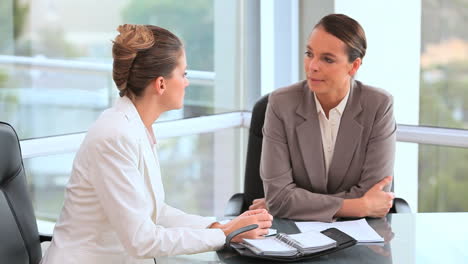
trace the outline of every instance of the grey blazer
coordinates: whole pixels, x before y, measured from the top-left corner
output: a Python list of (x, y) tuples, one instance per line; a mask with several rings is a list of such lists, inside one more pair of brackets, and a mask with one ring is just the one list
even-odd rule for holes
[(347, 104), (343, 113), (336, 141), (335, 148), (328, 175), (325, 174), (325, 167), (321, 133), (313, 92), (309, 89), (306, 80), (277, 90), (270, 95), (263, 130), (263, 143), (261, 159), (260, 172), (263, 181), (266, 201), (271, 214), (278, 217), (302, 220), (313, 220), (330, 222), (341, 207), (343, 199), (360, 197), (375, 184), (387, 176), (393, 176), (396, 133), (396, 125), (393, 113), (393, 100), (391, 95), (383, 90), (365, 85), (358, 81), (353, 82)]

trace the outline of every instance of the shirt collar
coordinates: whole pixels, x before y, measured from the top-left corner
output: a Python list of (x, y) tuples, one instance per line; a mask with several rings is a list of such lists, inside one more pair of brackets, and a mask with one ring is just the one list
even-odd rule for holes
[(145, 127), (145, 130), (149, 140), (151, 144), (151, 146), (157, 145), (157, 143), (154, 133), (153, 133), (148, 130), (149, 129)]
[[(335, 109), (340, 113), (338, 114), (342, 115), (346, 106), (349, 96), (351, 88), (350, 88), (345, 96), (335, 108), (331, 109), (331, 110)], [(314, 98), (316, 105), (317, 113), (321, 113), (321, 112), (325, 114), (323, 109), (315, 93), (314, 94)]]
[(124, 113), (126, 117), (130, 120), (135, 118), (141, 121), (142, 125), (144, 123), (143, 122), (140, 117), (136, 108), (132, 101), (126, 96), (118, 97), (114, 105), (115, 109), (120, 112)]

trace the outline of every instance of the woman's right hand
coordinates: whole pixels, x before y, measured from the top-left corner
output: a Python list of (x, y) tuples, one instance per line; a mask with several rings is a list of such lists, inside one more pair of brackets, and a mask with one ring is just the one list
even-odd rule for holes
[(252, 203), (253, 204), (249, 206), (249, 210), (262, 209), (267, 209), (266, 204), (266, 199), (264, 198), (260, 198), (258, 199), (254, 199)]
[(222, 229), (226, 236), (238, 229), (249, 225), (256, 224), (260, 227), (249, 231), (236, 236), (231, 240), (234, 242), (242, 242), (243, 238), (255, 239), (260, 238), (267, 234), (268, 234), (268, 230), (272, 225), (273, 216), (269, 214), (267, 210), (263, 209), (259, 209), (255, 210), (250, 210), (245, 212), (224, 225), (221, 225), (221, 229)]
[(392, 176), (388, 176), (379, 182), (375, 184), (372, 188), (368, 190), (362, 198), (364, 206), (364, 210), (366, 211), (365, 216), (374, 217), (380, 218), (385, 216), (389, 211), (393, 205), (394, 195), (392, 192), (386, 192), (382, 189), (387, 185), (392, 183)]

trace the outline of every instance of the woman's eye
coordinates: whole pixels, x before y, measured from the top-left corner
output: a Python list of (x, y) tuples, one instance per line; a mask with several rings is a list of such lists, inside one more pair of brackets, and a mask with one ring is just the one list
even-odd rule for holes
[(186, 72), (184, 72), (183, 76), (186, 77), (188, 73)]
[(313, 52), (307, 51), (306, 50), (304, 54), (308, 57), (312, 57), (313, 56), (312, 53)]
[(328, 63), (332, 63), (335, 61), (329, 58), (325, 57), (324, 60)]

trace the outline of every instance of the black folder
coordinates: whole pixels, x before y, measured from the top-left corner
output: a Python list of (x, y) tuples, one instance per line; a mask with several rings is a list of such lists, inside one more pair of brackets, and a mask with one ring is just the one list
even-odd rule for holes
[(310, 254), (300, 254), (292, 256), (279, 256), (263, 255), (259, 255), (255, 253), (248, 248), (239, 243), (231, 243), (232, 238), (237, 235), (244, 232), (254, 229), (258, 227), (257, 225), (251, 225), (235, 231), (229, 235), (226, 239), (226, 247), (242, 256), (259, 259), (268, 260), (279, 262), (290, 262), (316, 258), (322, 256), (350, 247), (356, 244), (357, 242), (355, 239), (343, 232), (335, 228), (331, 228), (321, 231), (321, 233), (329, 237), (337, 242), (336, 247), (321, 251)]

